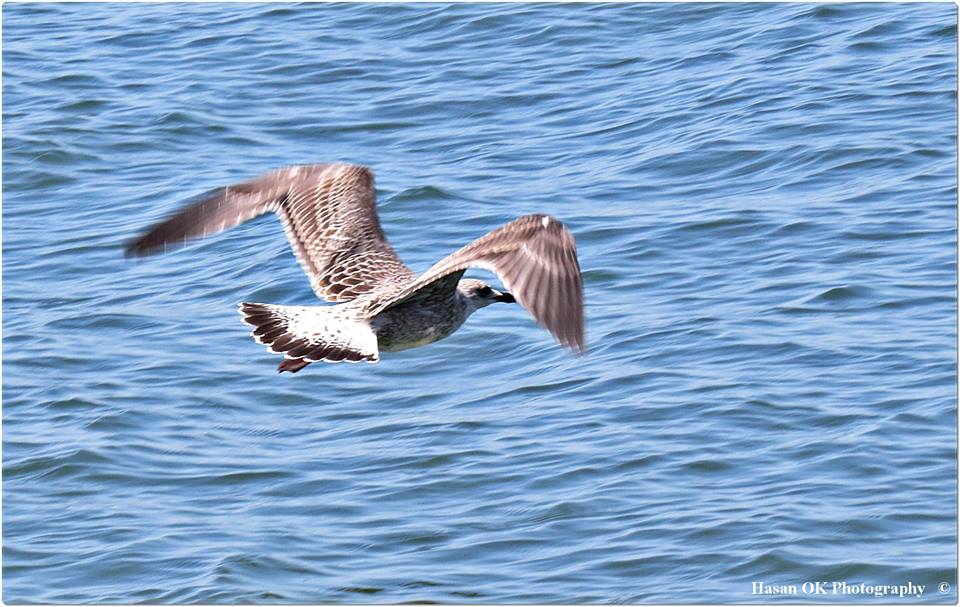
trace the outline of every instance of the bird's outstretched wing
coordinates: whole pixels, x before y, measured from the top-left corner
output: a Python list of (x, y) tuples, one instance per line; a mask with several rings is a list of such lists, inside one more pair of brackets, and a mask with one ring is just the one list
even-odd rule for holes
[(252, 181), (211, 191), (129, 243), (126, 248), (127, 255), (140, 256), (173, 249), (193, 239), (215, 234), (272, 210), (278, 214), (296, 257), (309, 278), (313, 289), (320, 298), (330, 301), (347, 301), (374, 289), (386, 279), (415, 277), (414, 273), (400, 260), (382, 232), (376, 211), (373, 173), (365, 167), (346, 164), (320, 164), (289, 167), (272, 172)]
[(467, 245), (439, 262), (413, 281), (398, 289), (389, 298), (372, 301), (367, 312), (371, 316), (407, 301), (441, 290), (452, 291), (467, 268), (481, 268), (495, 272), (521, 305), (562, 344), (576, 351), (585, 352), (582, 281), (574, 237), (558, 220), (545, 215), (529, 215), (510, 222)]

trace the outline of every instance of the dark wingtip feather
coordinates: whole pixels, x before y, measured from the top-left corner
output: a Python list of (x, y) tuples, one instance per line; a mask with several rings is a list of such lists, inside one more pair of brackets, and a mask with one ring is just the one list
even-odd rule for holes
[[(172, 212), (164, 219), (150, 226), (147, 231), (126, 243), (124, 253), (125, 257), (143, 257), (180, 248), (191, 240), (206, 235), (204, 221), (209, 221), (211, 216), (226, 206), (225, 194), (229, 189), (220, 187), (210, 190), (184, 201), (179, 209)], [(243, 188), (245, 184), (232, 187), (236, 190)], [(226, 226), (226, 221), (220, 227)]]
[(123, 256), (126, 258), (135, 258), (144, 256), (144, 254), (140, 252), (136, 241), (128, 241), (124, 246)]
[(573, 353), (578, 356), (585, 356), (588, 352), (588, 350), (585, 339), (581, 334), (573, 343), (567, 345)]
[(157, 253), (162, 245), (151, 243), (149, 237), (154, 233), (152, 232), (138, 238), (129, 240), (124, 246), (124, 258), (136, 258), (148, 256)]

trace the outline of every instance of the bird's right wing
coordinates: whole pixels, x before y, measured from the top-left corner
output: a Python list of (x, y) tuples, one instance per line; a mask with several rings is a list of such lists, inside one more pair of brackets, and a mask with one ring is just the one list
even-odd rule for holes
[(398, 277), (411, 278), (416, 276), (398, 257), (382, 232), (377, 215), (373, 174), (367, 167), (345, 164), (317, 164), (279, 169), (252, 181), (211, 191), (128, 244), (125, 253), (135, 256), (147, 255), (181, 246), (189, 240), (215, 234), (272, 210), (279, 215), (292, 249), (318, 297), (331, 301), (348, 301), (374, 289), (385, 280)]
[(496, 273), (521, 305), (562, 344), (576, 351), (585, 351), (582, 279), (573, 235), (556, 219), (545, 215), (529, 215), (515, 220), (474, 241), (440, 261), (415, 280), (399, 287), (389, 297), (379, 298), (368, 305), (367, 314), (372, 315), (416, 298), (432, 297), (441, 292), (453, 293), (460, 277), (467, 268), (482, 268)]

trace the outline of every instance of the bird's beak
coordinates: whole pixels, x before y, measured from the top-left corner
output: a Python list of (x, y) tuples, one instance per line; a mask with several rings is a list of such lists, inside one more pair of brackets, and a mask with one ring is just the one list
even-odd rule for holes
[(516, 303), (515, 297), (511, 294), (507, 292), (502, 292), (494, 298), (496, 301), (506, 303)]

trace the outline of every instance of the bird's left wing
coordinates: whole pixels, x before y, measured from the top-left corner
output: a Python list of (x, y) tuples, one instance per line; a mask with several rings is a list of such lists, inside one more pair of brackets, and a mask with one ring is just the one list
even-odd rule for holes
[(460, 277), (467, 268), (487, 269), (497, 274), (519, 303), (529, 311), (541, 326), (548, 330), (560, 343), (577, 352), (585, 352), (582, 279), (573, 235), (557, 220), (547, 215), (529, 215), (513, 221), (476, 240), (440, 261), (415, 280), (398, 289), (387, 298), (371, 302), (366, 311), (370, 316), (420, 296), (426, 291), (455, 289)]
[(312, 288), (318, 296), (329, 301), (348, 301), (372, 290), (388, 279), (411, 279), (416, 276), (398, 257), (383, 233), (377, 216), (373, 173), (365, 167), (340, 163), (295, 166), (279, 169), (251, 181), (212, 190), (126, 245), (127, 255), (140, 256), (177, 248), (190, 240), (212, 235), (272, 210), (279, 215), (293, 252), (310, 280)]

